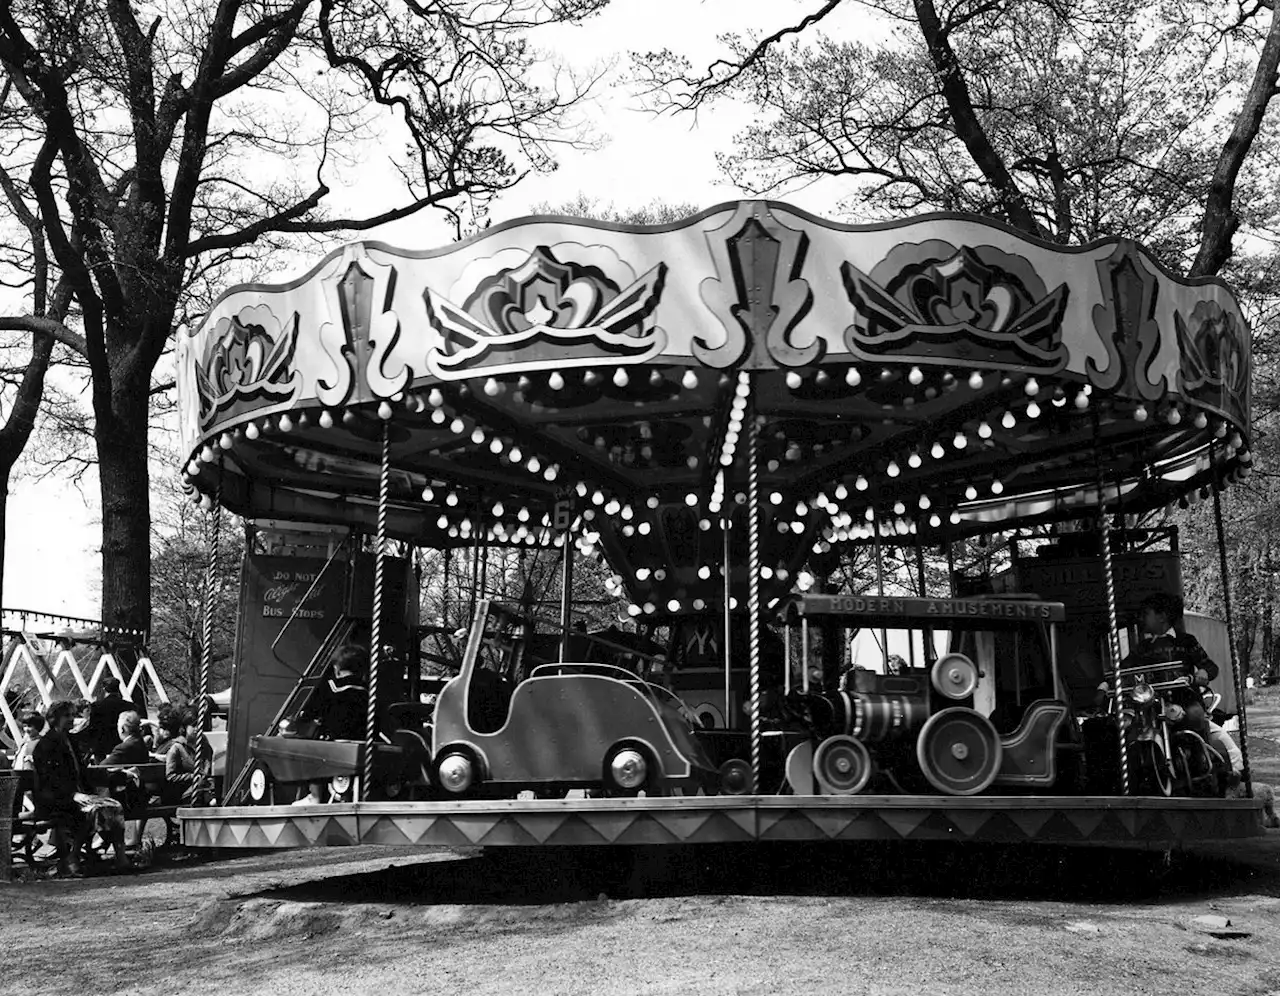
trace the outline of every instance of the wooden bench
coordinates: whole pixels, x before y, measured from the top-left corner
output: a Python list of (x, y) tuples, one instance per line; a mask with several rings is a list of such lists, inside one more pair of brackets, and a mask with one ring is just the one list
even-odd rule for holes
[(164, 803), (165, 786), (165, 762), (157, 761), (144, 764), (130, 765), (91, 766), (86, 769), (86, 778), (92, 787), (105, 787), (109, 789), (120, 789), (128, 783), (127, 771), (133, 768), (137, 771), (143, 788), (138, 797), (139, 803), (124, 812), (125, 821), (140, 821), (139, 837), (151, 819), (161, 819), (165, 826), (165, 837), (158, 847), (165, 848), (179, 842), (180, 830), (175, 817), (180, 805)]
[[(141, 801), (124, 811), (125, 820), (140, 822), (139, 838), (149, 820), (160, 819), (165, 825), (165, 835), (158, 848), (167, 848), (180, 842), (180, 828), (176, 820), (179, 805), (164, 802), (165, 765), (162, 761), (138, 765), (92, 766), (85, 768), (86, 780), (91, 788), (119, 789), (130, 781), (125, 771), (131, 768), (137, 769), (143, 788), (136, 798)], [(33, 869), (41, 836), (58, 828), (58, 820), (43, 815), (37, 810), (23, 814), (22, 805), (25, 795), (34, 791), (34, 771), (17, 771), (19, 782), (12, 815), (13, 854), (20, 856)]]

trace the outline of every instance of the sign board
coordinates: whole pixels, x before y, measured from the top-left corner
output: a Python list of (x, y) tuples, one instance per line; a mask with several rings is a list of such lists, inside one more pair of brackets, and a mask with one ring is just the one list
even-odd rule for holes
[(810, 595), (797, 598), (786, 608), (787, 613), (802, 616), (854, 616), (863, 625), (929, 626), (958, 621), (977, 621), (1000, 624), (1030, 622), (1047, 623), (1065, 621), (1065, 609), (1061, 603), (1018, 598), (934, 598), (846, 595)]
[(576, 516), (576, 494), (572, 488), (561, 488), (556, 490), (556, 498), (552, 508), (552, 528), (558, 532), (565, 532), (571, 527)]
[[(1073, 619), (1079, 615), (1107, 611), (1101, 558), (1049, 559), (1029, 558), (1017, 560), (1014, 569), (1018, 591), (1067, 603)], [(1168, 552), (1145, 552), (1118, 555), (1113, 558), (1114, 578), (1118, 612), (1123, 616), (1135, 614), (1142, 599), (1155, 592), (1181, 593), (1182, 589), (1178, 556)]]
[(326, 559), (249, 554), (244, 567), (228, 729), (227, 770), (233, 779), (248, 757), (248, 738), (265, 731), (342, 611), (349, 570), (345, 562), (336, 559), (325, 571)]

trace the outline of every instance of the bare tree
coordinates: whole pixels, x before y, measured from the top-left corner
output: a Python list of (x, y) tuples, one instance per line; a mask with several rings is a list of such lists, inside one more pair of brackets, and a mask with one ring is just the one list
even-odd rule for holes
[[(7, 102), (0, 132), (0, 166), (26, 180), (21, 190), (31, 227), (10, 196), (6, 205), (21, 242), (37, 245), (77, 313), (75, 336), (55, 295), (1, 321), (0, 326), (73, 341), (89, 370), (93, 434), (102, 505), (103, 617), (108, 624), (147, 627), (150, 614), (150, 532), (148, 496), (148, 419), (153, 378), (183, 311), (183, 292), (206, 290), (247, 259), (318, 234), (367, 230), (436, 206), (458, 221), (483, 214), (491, 198), (529, 173), (552, 166), (554, 143), (580, 140), (573, 109), (594, 80), (571, 79), (547, 62), (530, 41), (539, 25), (584, 19), (608, 0), (224, 0), (214, 3), (168, 0), (136, 5), (119, 0), (16, 0), (0, 5), (0, 65)], [(401, 190), (369, 212), (328, 211), (335, 185), (360, 173), (362, 151), (373, 147), (399, 172)]]
[[(700, 72), (672, 50), (635, 56), (636, 76), (660, 110), (695, 111), (724, 96), (744, 99), (762, 114), (720, 161), (731, 178), (753, 193), (767, 193), (825, 177), (845, 181), (850, 209), (881, 216), (921, 210), (961, 210), (997, 217), (1031, 235), (1067, 243), (1121, 234), (1143, 240), (1167, 262), (1200, 276), (1217, 273), (1227, 264), (1240, 226), (1264, 229), (1276, 219), (1275, 133), (1266, 120), (1280, 65), (1280, 22), (1267, 3), (1241, 7), (1194, 0), (1167, 8), (1126, 0), (813, 0), (808, 14), (760, 38), (729, 36), (727, 54)], [(884, 29), (885, 40), (875, 43), (823, 33), (837, 13), (857, 7)]]

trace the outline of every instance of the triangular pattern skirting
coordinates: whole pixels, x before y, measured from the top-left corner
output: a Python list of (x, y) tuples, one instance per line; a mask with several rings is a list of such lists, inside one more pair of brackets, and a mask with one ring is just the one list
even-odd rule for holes
[(385, 803), (366, 809), (355, 805), (338, 813), (284, 808), (185, 811), (182, 817), (187, 845), (200, 848), (285, 848), (371, 844), (426, 846), (505, 846), (709, 843), (758, 840), (769, 841), (938, 840), (1003, 842), (1179, 844), (1197, 840), (1250, 837), (1262, 833), (1253, 805), (1215, 800), (1174, 800), (1165, 805), (1151, 799), (1073, 798), (1058, 801), (1042, 798), (852, 797), (846, 800), (774, 797), (688, 798), (658, 799), (648, 806), (627, 799), (616, 806), (567, 800), (559, 804), (479, 803), (469, 809), (455, 804), (408, 803), (392, 811)]

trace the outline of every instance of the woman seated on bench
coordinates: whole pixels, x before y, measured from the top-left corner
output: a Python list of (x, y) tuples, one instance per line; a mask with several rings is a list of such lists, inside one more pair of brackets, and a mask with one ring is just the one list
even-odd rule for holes
[(125, 853), (123, 809), (116, 800), (91, 794), (87, 790), (79, 757), (69, 738), (75, 707), (71, 702), (61, 701), (53, 703), (47, 714), (48, 729), (33, 751), (36, 817), (54, 822), (59, 858), (58, 871), (62, 876), (81, 877), (79, 857), (84, 845), (95, 830), (110, 842), (114, 849), (117, 868), (126, 869), (132, 866)]

